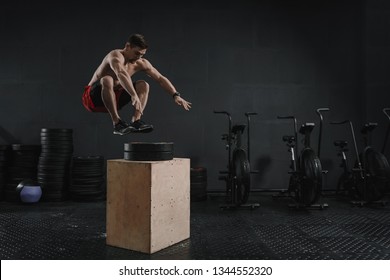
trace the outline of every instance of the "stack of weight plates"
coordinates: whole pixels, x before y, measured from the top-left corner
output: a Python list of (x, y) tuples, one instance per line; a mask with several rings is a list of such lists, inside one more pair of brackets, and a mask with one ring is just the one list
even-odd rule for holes
[(78, 201), (93, 201), (100, 200), (105, 198), (105, 179), (104, 156), (88, 156), (86, 157), (73, 157), (72, 171), (70, 189), (69, 188), (70, 194), (72, 199)]
[(132, 142), (130, 143), (124, 143), (124, 159), (132, 161), (154, 161), (173, 160), (173, 142), (160, 142), (156, 143), (138, 142)]
[(0, 145), (0, 201), (3, 200), (4, 194), (3, 195), (4, 191), (6, 182), (6, 168), (8, 164), (9, 158), (9, 152), (11, 148), (11, 146), (9, 145)]
[(207, 169), (203, 167), (192, 167), (190, 170), (190, 197), (191, 201), (199, 201), (206, 200), (207, 198)]
[(16, 188), (20, 182), (27, 179), (36, 180), (37, 176), (37, 169), (38, 161), (41, 149), (41, 145), (31, 145), (13, 144), (11, 147), (9, 163), (7, 170), (7, 183), (5, 187), (5, 200), (13, 202), (15, 201), (19, 201), (18, 195), (16, 191)]
[(69, 129), (53, 128), (55, 129), (43, 128), (41, 130), (41, 142), (42, 150), (39, 158), (38, 171), (38, 182), (42, 189), (42, 200), (47, 201), (62, 201), (68, 198), (68, 190), (70, 175), (70, 167), (73, 151), (73, 130)]

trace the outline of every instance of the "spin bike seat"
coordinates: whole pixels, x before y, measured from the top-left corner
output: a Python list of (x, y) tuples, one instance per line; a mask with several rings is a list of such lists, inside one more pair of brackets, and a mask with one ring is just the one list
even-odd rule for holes
[(234, 125), (232, 128), (232, 132), (233, 134), (237, 134), (239, 132), (243, 133), (244, 130), (246, 126), (245, 124), (240, 124), (242, 125)]
[(314, 128), (315, 124), (313, 123), (306, 123), (302, 124), (299, 130), (299, 133), (303, 134), (307, 134), (305, 133), (308, 132), (310, 133)]
[(334, 141), (334, 145), (337, 147), (340, 147), (342, 149), (347, 146), (348, 142), (343, 140), (336, 140), (338, 141)]
[(366, 123), (361, 130), (362, 135), (363, 134), (367, 134), (367, 133), (372, 131), (376, 128), (378, 124), (376, 123)]

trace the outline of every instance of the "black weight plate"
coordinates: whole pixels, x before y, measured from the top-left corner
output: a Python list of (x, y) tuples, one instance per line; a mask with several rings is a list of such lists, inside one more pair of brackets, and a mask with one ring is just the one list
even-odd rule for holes
[(40, 139), (41, 141), (58, 142), (73, 142), (73, 136), (71, 135), (49, 135), (43, 134), (41, 133)]
[(45, 169), (49, 170), (56, 169), (65, 169), (69, 170), (70, 168), (70, 164), (68, 163), (60, 163), (56, 162), (52, 164), (44, 163), (39, 163), (37, 167), (39, 169)]
[(12, 144), (12, 150), (15, 151), (39, 151), (41, 147), (40, 145), (32, 145), (16, 144)]
[(105, 169), (102, 167), (78, 167), (72, 166), (72, 172), (75, 174), (81, 174), (81, 175), (85, 173), (96, 173), (100, 174), (105, 173)]
[(202, 183), (207, 182), (207, 177), (201, 176), (190, 176), (190, 180), (191, 184), (194, 183)]
[(71, 175), (72, 173), (72, 177), (77, 178), (83, 179), (92, 178), (100, 178), (104, 177), (105, 173), (99, 172), (80, 173), (78, 173), (73, 170), (72, 169)]
[(50, 154), (52, 155), (46, 154), (43, 157), (42, 154), (39, 158), (39, 162), (42, 163), (47, 163), (49, 164), (57, 162), (60, 163), (70, 163), (72, 158), (67, 155), (58, 155)]
[(42, 137), (41, 135), (41, 142), (40, 140), (41, 145), (46, 144), (73, 144), (73, 139), (71, 138), (58, 138)]
[(81, 173), (79, 174), (88, 173), (103, 173), (105, 172), (105, 168), (101, 167), (103, 166), (97, 167), (78, 167), (72, 166), (72, 171), (75, 173)]
[(203, 167), (191, 167), (190, 170), (190, 174), (191, 176), (196, 175), (203, 176), (207, 176), (207, 169)]
[(194, 195), (190, 196), (190, 198), (191, 202), (196, 202), (203, 201), (207, 200), (207, 195)]
[(50, 181), (38, 180), (38, 182), (43, 189), (48, 190), (46, 189), (58, 190), (62, 190), (68, 187), (69, 184), (66, 182), (62, 181), (58, 182), (54, 181)]
[(73, 161), (72, 163), (73, 169), (78, 170), (100, 170), (104, 169), (104, 164), (100, 163), (77, 163)]
[(97, 176), (101, 175), (101, 176), (105, 174), (105, 172), (102, 168), (96, 169), (97, 168), (91, 169), (84, 168), (86, 169), (84, 169), (72, 168), (72, 174), (74, 174), (76, 176), (83, 176), (81, 177), (90, 176)]
[(82, 185), (72, 185), (71, 187), (71, 191), (73, 192), (82, 193), (95, 192), (97, 190), (101, 191), (102, 187), (101, 188), (101, 184), (96, 184), (94, 185), (88, 185), (90, 186)]
[(99, 184), (103, 182), (104, 182), (105, 179), (103, 178), (84, 178), (86, 179), (78, 178), (73, 178), (72, 177), (71, 182), (76, 185), (79, 184), (83, 185), (82, 184), (90, 185), (88, 184)]
[(206, 191), (208, 185), (206, 184), (208, 183), (202, 182), (200, 183), (191, 183), (190, 186), (191, 192), (194, 191), (202, 191), (200, 192)]
[(10, 154), (10, 158), (29, 158), (34, 158), (39, 157), (40, 153), (40, 150), (35, 150), (37, 151), (14, 151)]
[(77, 172), (103, 172), (104, 168), (105, 170), (104, 166), (100, 165), (92, 166), (82, 166), (74, 165), (73, 163), (72, 168), (73, 170)]
[(104, 166), (104, 164), (102, 163), (88, 162), (90, 163), (82, 163), (73, 161), (73, 167), (76, 169), (93, 169), (91, 170), (102, 169)]
[(125, 160), (138, 161), (155, 161), (172, 160), (173, 158), (173, 153), (171, 152), (124, 152), (124, 158)]
[(50, 149), (56, 149), (60, 148), (69, 149), (73, 149), (73, 143), (65, 142), (51, 142), (49, 143), (42, 143), (42, 150), (43, 148)]
[(42, 147), (42, 153), (57, 154), (64, 154), (69, 155), (71, 156), (73, 152), (73, 147)]
[(26, 166), (35, 165), (39, 162), (39, 158), (37, 157), (33, 158), (14, 158), (9, 161), (9, 164), (12, 166)]
[(54, 140), (63, 141), (72, 141), (73, 139), (73, 134), (60, 134), (46, 133), (42, 133), (40, 134), (41, 140), (50, 140), (50, 141)]
[(39, 148), (34, 148), (26, 149), (22, 148), (20, 149), (16, 148), (15, 150), (11, 150), (10, 153), (12, 155), (30, 155), (28, 156), (40, 154), (41, 149), (41, 145), (39, 145)]
[(38, 170), (38, 174), (55, 174), (59, 175), (60, 174), (69, 173), (70, 169), (68, 168), (60, 168), (62, 167), (54, 168), (50, 168), (52, 169), (46, 168), (38, 167), (37, 172)]
[(42, 134), (41, 132), (40, 139), (42, 143), (42, 141), (44, 142), (48, 141), (49, 142), (64, 142), (73, 143), (73, 135), (69, 134), (70, 135), (50, 135)]
[(61, 168), (63, 169), (49, 170), (40, 170), (36, 173), (39, 175), (48, 176), (57, 176), (61, 175), (70, 174), (70, 169), (68, 168)]
[(73, 158), (72, 162), (73, 160), (74, 165), (81, 166), (103, 166), (105, 162), (102, 160), (77, 160)]
[(132, 142), (130, 143), (125, 143), (124, 146), (124, 151), (129, 152), (152, 152), (156, 151), (161, 152), (173, 152), (173, 142), (156, 142), (152, 143), (142, 142)]
[(74, 162), (75, 161), (84, 162), (91, 162), (89, 161), (95, 162), (99, 162), (104, 161), (104, 157), (102, 156), (77, 156), (73, 157)]
[(39, 174), (38, 173), (37, 178), (39, 181), (52, 182), (61, 182), (68, 181), (70, 176), (69, 176), (66, 174), (50, 174), (52, 175), (44, 174)]
[(41, 131), (41, 133), (56, 134), (71, 134), (73, 133), (73, 129), (61, 128), (42, 128)]

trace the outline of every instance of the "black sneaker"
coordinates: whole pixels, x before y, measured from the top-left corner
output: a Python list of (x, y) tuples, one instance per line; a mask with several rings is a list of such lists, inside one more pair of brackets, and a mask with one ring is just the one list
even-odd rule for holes
[(121, 120), (119, 120), (117, 124), (114, 125), (114, 129), (113, 133), (119, 135), (123, 135), (133, 132), (137, 130), (131, 125)]
[(153, 125), (149, 125), (144, 122), (141, 120), (136, 120), (138, 121), (134, 121), (131, 126), (135, 128), (137, 130), (133, 132), (147, 133), (153, 131)]

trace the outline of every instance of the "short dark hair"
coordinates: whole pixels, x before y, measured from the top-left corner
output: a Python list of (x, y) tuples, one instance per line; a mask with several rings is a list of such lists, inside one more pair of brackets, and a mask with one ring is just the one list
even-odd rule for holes
[(141, 48), (142, 49), (147, 49), (148, 47), (147, 43), (143, 35), (139, 34), (133, 34), (129, 37), (128, 42), (132, 48), (133, 47), (136, 46)]

